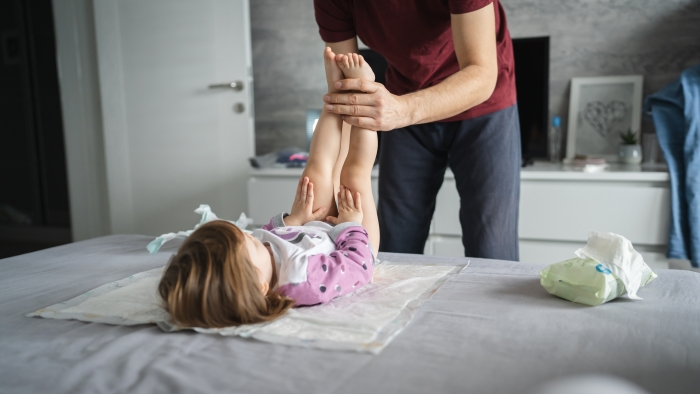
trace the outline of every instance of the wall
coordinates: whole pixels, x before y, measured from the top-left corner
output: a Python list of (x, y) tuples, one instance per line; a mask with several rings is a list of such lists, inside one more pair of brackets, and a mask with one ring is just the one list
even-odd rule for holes
[(306, 147), (305, 126), (306, 109), (320, 109), (323, 104), (321, 97), (326, 90), (325, 77), (322, 56), (324, 44), (319, 35), (314, 16), (313, 4), (311, 0), (256, 0), (250, 2), (254, 83), (256, 149), (258, 154), (265, 153), (281, 148), (291, 146)]
[[(551, 35), (550, 98), (550, 113), (563, 116), (563, 125), (567, 124), (569, 82), (572, 77), (641, 74), (645, 76), (644, 95), (650, 94), (675, 79), (683, 69), (700, 62), (700, 0), (503, 0), (512, 37)], [(251, 0), (252, 47), (255, 85), (256, 135), (257, 153), (264, 153), (287, 146), (305, 146), (305, 111), (310, 108), (319, 109), (322, 105), (321, 98), (326, 89), (321, 55), (324, 45), (318, 34), (312, 0)], [(653, 126), (648, 122), (643, 122), (643, 131), (653, 131)]]

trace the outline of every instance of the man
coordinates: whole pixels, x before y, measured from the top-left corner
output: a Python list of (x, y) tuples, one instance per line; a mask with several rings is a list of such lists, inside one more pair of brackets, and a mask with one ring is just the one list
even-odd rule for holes
[(512, 46), (503, 9), (498, 0), (315, 0), (315, 13), (321, 37), (335, 53), (357, 52), (357, 37), (387, 59), (386, 86), (360, 79), (346, 79), (335, 84), (339, 90), (356, 92), (325, 95), (326, 110), (343, 115), (344, 122), (368, 129), (391, 132), (383, 134), (380, 152), (379, 204), (378, 209), (383, 252), (422, 253), (435, 207), (435, 202), (447, 165), (453, 170), (461, 200), (460, 216), (466, 256), (518, 260), (517, 228), (520, 175), (520, 142), (516, 100)]

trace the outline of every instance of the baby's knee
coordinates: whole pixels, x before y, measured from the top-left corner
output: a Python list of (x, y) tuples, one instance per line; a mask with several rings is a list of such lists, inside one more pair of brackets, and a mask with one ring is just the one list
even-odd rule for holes
[(322, 161), (313, 161), (309, 160), (304, 170), (303, 175), (309, 177), (311, 182), (315, 183), (324, 182), (332, 179), (333, 173), (333, 167)]

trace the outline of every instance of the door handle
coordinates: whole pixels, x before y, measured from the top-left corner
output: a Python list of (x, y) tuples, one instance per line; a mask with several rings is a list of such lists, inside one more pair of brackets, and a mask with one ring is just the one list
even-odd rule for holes
[(208, 85), (209, 90), (210, 89), (232, 89), (236, 91), (240, 91), (243, 90), (244, 86), (242, 81), (233, 81), (235, 82), (227, 83), (212, 84)]

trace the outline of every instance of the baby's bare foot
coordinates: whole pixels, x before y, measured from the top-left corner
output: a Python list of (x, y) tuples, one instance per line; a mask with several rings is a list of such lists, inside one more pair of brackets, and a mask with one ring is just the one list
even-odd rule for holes
[(341, 70), (337, 62), (337, 55), (333, 53), (330, 47), (326, 47), (324, 51), (324, 62), (327, 82), (328, 88), (328, 93), (333, 93), (339, 91), (334, 87), (334, 83), (344, 78), (343, 72)]
[(346, 78), (360, 78), (372, 81), (375, 81), (375, 75), (369, 65), (360, 54), (353, 53), (343, 55), (336, 55), (336, 61), (342, 72)]

